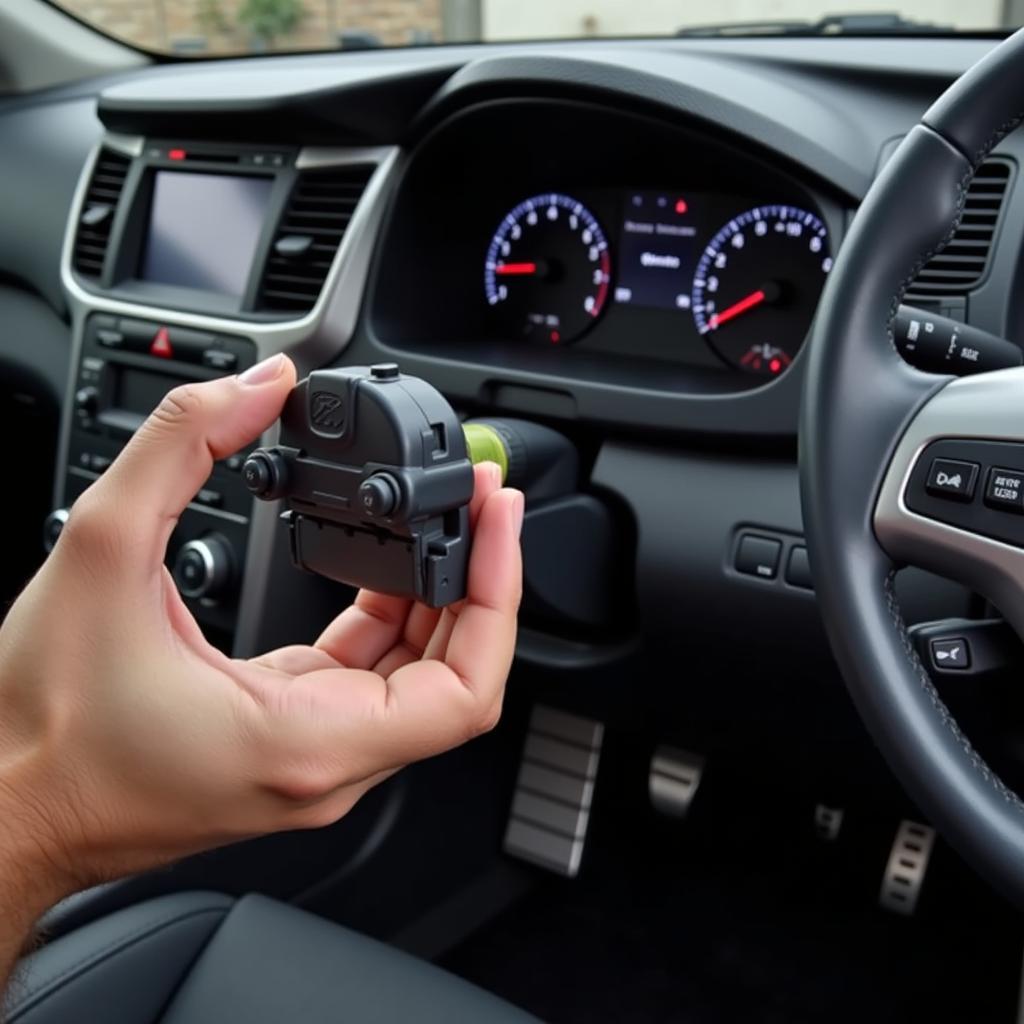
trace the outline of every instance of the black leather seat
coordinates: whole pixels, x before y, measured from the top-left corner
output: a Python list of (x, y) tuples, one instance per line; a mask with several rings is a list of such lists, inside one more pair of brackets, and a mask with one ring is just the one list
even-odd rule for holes
[(238, 1021), (247, 1024), (436, 1024), (467, 1021), (485, 1024), (536, 1024), (535, 1019), (469, 984), (434, 967), (318, 917), (257, 895), (238, 900), (203, 892), (170, 895), (125, 909), (74, 931), (26, 958), (11, 984), (6, 1021), (25, 1024), (221, 1024)]

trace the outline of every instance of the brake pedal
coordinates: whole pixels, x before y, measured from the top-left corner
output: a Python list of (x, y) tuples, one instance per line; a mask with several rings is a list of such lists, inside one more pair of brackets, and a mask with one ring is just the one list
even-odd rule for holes
[(650, 765), (648, 785), (651, 803), (655, 810), (667, 816), (682, 819), (686, 817), (701, 782), (705, 761), (702, 756), (663, 744), (655, 750)]
[(934, 845), (935, 832), (932, 828), (913, 821), (903, 820), (898, 828), (883, 877), (878, 903), (884, 909), (907, 916), (914, 913), (921, 891)]
[(567, 877), (576, 877), (584, 849), (604, 730), (602, 723), (537, 704), (533, 709), (503, 845), (505, 852)]

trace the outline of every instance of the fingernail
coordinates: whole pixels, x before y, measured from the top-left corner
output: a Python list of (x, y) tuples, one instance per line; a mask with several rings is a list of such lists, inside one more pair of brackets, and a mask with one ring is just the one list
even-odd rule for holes
[(502, 484), (502, 472), (500, 466), (496, 463), (488, 463), (488, 471), (490, 479), (496, 488), (500, 488)]
[(525, 508), (525, 501), (523, 493), (516, 491), (514, 501), (513, 499), (511, 512), (513, 529), (518, 538), (521, 534)]
[(270, 382), (279, 377), (284, 368), (284, 355), (279, 353), (252, 366), (239, 375), (238, 380), (245, 385), (252, 386), (262, 385)]

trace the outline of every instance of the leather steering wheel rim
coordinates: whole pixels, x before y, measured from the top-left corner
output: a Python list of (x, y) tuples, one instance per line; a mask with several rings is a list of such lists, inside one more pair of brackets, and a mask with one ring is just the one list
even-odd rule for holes
[[(986, 542), (989, 572), (966, 553), (977, 537), (944, 527), (936, 544), (921, 539), (941, 533), (905, 511), (900, 495), (912, 460), (922, 452), (920, 423), (928, 419), (934, 436), (959, 435), (956, 409), (1007, 409), (999, 436), (1024, 441), (1024, 413), (1015, 413), (1014, 393), (1024, 400), (1024, 376), (1019, 369), (955, 381), (915, 370), (901, 359), (894, 344), (893, 321), (904, 292), (928, 259), (948, 241), (959, 222), (970, 180), (991, 149), (1024, 119), (1024, 29), (1007, 39), (953, 84), (913, 128), (873, 184), (851, 226), (822, 297), (810, 343), (800, 428), (800, 467), (803, 514), (819, 607), (836, 657), (860, 715), (897, 777), (936, 827), (975, 869), (1019, 904), (1024, 905), (1024, 803), (996, 777), (957, 726), (917, 656), (902, 619), (893, 587), (895, 571), (908, 562), (961, 579), (993, 600), (1020, 633), (1024, 628), (1024, 581), (991, 571), (999, 562), (1001, 545)], [(1000, 380), (962, 387), (992, 377)]]

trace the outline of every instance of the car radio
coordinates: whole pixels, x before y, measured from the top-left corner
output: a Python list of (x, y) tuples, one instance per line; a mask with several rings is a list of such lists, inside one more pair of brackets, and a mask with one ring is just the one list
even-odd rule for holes
[[(108, 467), (141, 424), (169, 391), (180, 384), (208, 380), (242, 371), (256, 361), (256, 346), (247, 338), (180, 327), (159, 322), (97, 313), (87, 319), (77, 372), (67, 449), (67, 466), (59, 490), (60, 507), (47, 518), (44, 540), (52, 548), (74, 501)], [(237, 613), (240, 575), (246, 551), (252, 499), (242, 481), (240, 471), (247, 453), (243, 451), (218, 463), (180, 519), (169, 544), (168, 559), (179, 589), (208, 634), (228, 644)]]

